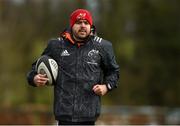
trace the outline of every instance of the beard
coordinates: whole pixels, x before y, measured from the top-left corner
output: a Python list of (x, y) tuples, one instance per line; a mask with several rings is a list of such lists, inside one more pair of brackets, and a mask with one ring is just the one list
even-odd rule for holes
[(78, 30), (80, 31), (74, 32), (73, 33), (74, 39), (78, 41), (84, 41), (85, 40), (89, 37), (90, 33), (87, 33), (87, 31), (82, 29)]

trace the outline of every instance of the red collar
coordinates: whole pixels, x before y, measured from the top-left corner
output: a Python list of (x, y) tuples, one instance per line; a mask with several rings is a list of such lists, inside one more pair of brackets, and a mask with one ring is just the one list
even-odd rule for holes
[(66, 39), (67, 39), (73, 44), (77, 43), (78, 48), (79, 47), (85, 44), (82, 42), (75, 42), (71, 36), (72, 35), (68, 32), (64, 32), (63, 34), (62, 32), (62, 36)]

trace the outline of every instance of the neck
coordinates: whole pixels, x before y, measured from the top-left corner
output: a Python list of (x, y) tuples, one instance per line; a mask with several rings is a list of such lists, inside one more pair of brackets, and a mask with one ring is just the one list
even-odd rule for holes
[(85, 41), (90, 37), (88, 35), (86, 38), (80, 39), (82, 38), (77, 38), (76, 36), (72, 35), (72, 36), (75, 41), (75, 42), (80, 43), (81, 43)]
[(76, 36), (73, 35), (73, 39), (77, 42), (82, 42), (86, 39), (81, 39), (76, 37)]

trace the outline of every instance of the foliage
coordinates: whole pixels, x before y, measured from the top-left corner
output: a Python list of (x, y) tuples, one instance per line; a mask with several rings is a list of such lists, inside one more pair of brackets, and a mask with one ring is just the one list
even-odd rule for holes
[(0, 0), (0, 40), (1, 38), (0, 55), (1, 59), (0, 66), (0, 93), (1, 91), (0, 102), (4, 105), (11, 105), (25, 103), (37, 103), (52, 104), (53, 96), (53, 88), (35, 88), (28, 86), (26, 79), (26, 75), (31, 66), (31, 64), (41, 53), (47, 44), (48, 40), (58, 36), (63, 29), (68, 26), (69, 16), (72, 11), (76, 8), (88, 8), (93, 14), (94, 22), (97, 28), (98, 35), (112, 42), (113, 44), (117, 60), (120, 66), (120, 79), (118, 88), (103, 98), (103, 104), (110, 104), (133, 105), (150, 105), (173, 106), (180, 106), (180, 100), (178, 99), (180, 87), (180, 81), (179, 77), (180, 73), (180, 61), (179, 57), (180, 53), (180, 35), (179, 37), (180, 29), (180, 17), (179, 15), (180, 9), (179, 5), (180, 1), (176, 0), (137, 0), (133, 1), (129, 0), (103, 0), (99, 1), (91, 0), (81, 0), (77, 1), (67, 0), (45, 0), (41, 1), (31, 0), (19, 0), (19, 2), (12, 0)]

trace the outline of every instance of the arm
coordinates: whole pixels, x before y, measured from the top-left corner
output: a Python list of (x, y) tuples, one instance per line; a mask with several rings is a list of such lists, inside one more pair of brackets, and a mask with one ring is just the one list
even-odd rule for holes
[[(48, 80), (49, 79), (44, 76), (46, 75), (37, 74), (37, 72), (35, 68), (35, 67), (37, 60), (32, 64), (32, 67), (30, 71), (28, 72), (27, 76), (27, 80), (29, 84), (30, 85), (35, 87), (38, 86), (44, 86)], [(51, 40), (48, 45), (45, 49), (41, 55), (46, 55), (50, 56), (51, 54)]]
[(119, 77), (119, 65), (117, 64), (113, 50), (112, 44), (108, 42), (106, 42), (104, 46), (104, 51), (103, 66), (102, 64), (104, 75), (104, 82), (106, 85), (108, 89), (109, 90), (113, 90), (111, 89), (117, 88), (117, 85)]
[(102, 68), (104, 76), (103, 79), (103, 84), (98, 84), (93, 87), (93, 91), (98, 95), (105, 95), (106, 93), (114, 88), (117, 88), (117, 85), (119, 77), (119, 66), (116, 62), (112, 46), (113, 45), (109, 42), (104, 40), (102, 43), (101, 48), (102, 46), (101, 52), (102, 50)]

